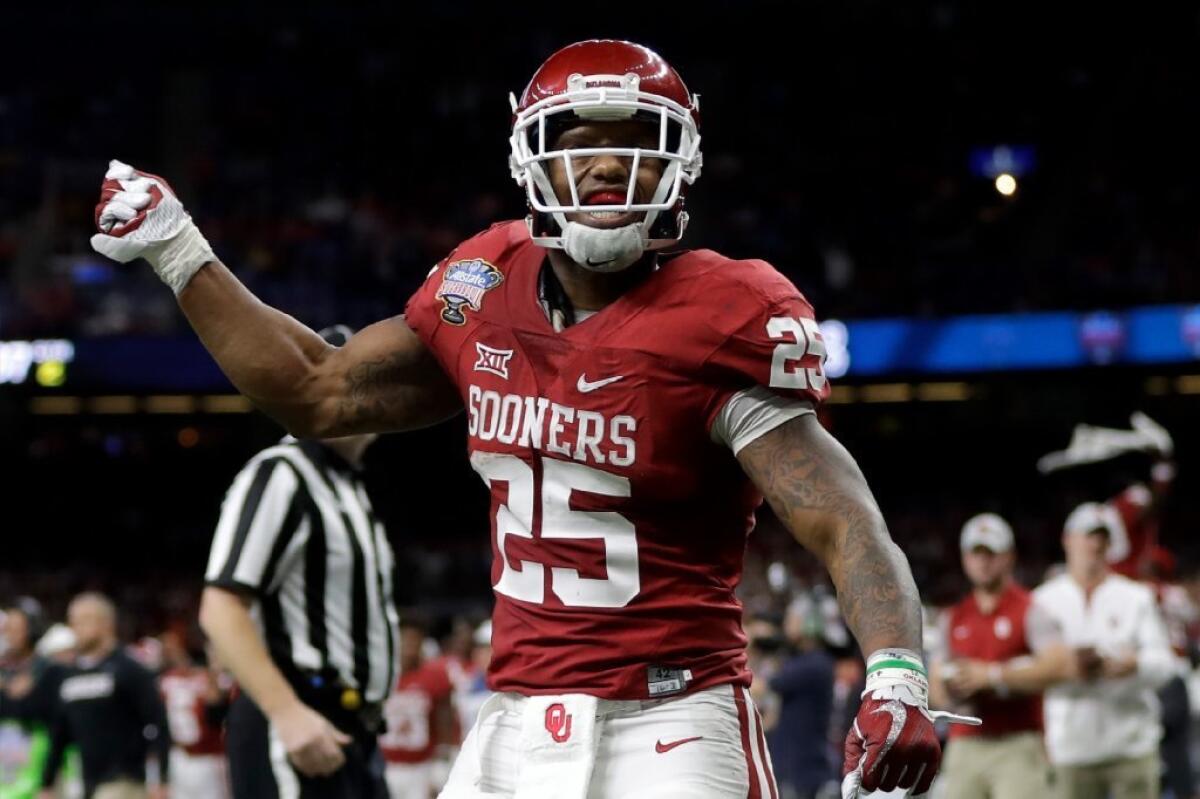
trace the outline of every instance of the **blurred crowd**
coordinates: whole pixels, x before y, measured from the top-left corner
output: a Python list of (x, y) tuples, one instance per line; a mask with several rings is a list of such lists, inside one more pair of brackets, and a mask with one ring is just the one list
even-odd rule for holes
[[(1183, 112), (1200, 89), (1189, 63), (1197, 29), (1186, 8), (1089, 19), (1102, 33), (1110, 24), (1125, 42), (1153, 30), (1155, 47), (1109, 47), (1105, 35), (1079, 36), (1071, 20), (1038, 17), (1046, 48), (1021, 28), (1021, 16), (931, 0), (910, 4), (866, 3), (863, 15), (808, 8), (800, 30), (760, 24), (771, 4), (751, 4), (723, 21), (721, 59), (713, 59), (702, 13), (663, 24), (633, 19), (624, 34), (651, 43), (678, 67), (704, 101), (705, 170), (689, 200), (694, 221), (686, 243), (770, 260), (797, 282), (824, 316), (904, 315), (1179, 302), (1199, 300), (1195, 120)], [(326, 9), (283, 16), (264, 8), (200, 16), (166, 6), (128, 21), (132, 35), (148, 38), (161, 28), (177, 31), (172, 47), (156, 54), (155, 71), (126, 70), (95, 82), (88, 63), (71, 59), (94, 34), (88, 12), (53, 21), (60, 58), (0, 92), (0, 338), (180, 332), (182, 319), (146, 269), (117, 267), (90, 252), (94, 187), (111, 156), (136, 163), (171, 180), (217, 252), (259, 297), (319, 328), (337, 320), (356, 325), (395, 313), (431, 266), (463, 238), (498, 220), (524, 216), (523, 202), (506, 169), (507, 92), (520, 91), (535, 65), (561, 44), (597, 31), (591, 16), (558, 10), (518, 36), (498, 36), (485, 8), (464, 25), (447, 8), (420, 19), (386, 9)], [(1033, 148), (1014, 195), (1003, 197), (973, 164), (979, 151), (1005, 144)], [(8, 55), (36, 61), (41, 50), (13, 24)], [(1024, 42), (1020, 61), (1009, 52), (1014, 37)]]

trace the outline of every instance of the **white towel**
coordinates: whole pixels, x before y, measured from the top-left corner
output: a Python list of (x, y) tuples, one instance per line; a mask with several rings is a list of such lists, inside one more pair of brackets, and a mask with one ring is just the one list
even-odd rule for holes
[(528, 697), (523, 703), (520, 743), (521, 762), (514, 799), (586, 799), (589, 784), (595, 760), (597, 698), (582, 694), (557, 695)]

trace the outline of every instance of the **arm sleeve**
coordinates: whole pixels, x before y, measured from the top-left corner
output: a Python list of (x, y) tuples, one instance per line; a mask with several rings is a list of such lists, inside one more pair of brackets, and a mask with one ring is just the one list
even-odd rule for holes
[(1165, 622), (1152, 596), (1147, 592), (1137, 626), (1137, 670), (1135, 680), (1156, 690), (1182, 671), (1182, 664), (1171, 648)]
[(810, 401), (778, 396), (759, 385), (733, 394), (725, 403), (711, 426), (710, 435), (713, 440), (728, 447), (735, 456), (747, 445), (781, 424), (798, 416), (814, 413), (813, 405)]
[(127, 681), (129, 693), (132, 697), (145, 733), (150, 751), (154, 753), (158, 761), (160, 779), (163, 784), (168, 784), (169, 755), (172, 743), (164, 703), (154, 674), (137, 664), (130, 662), (123, 677)]
[[(709, 434), (721, 435), (730, 425), (730, 417), (744, 417), (745, 413), (735, 413), (739, 403), (745, 407), (747, 398), (758, 400), (758, 410), (772, 411), (776, 424), (811, 410), (828, 396), (830, 388), (824, 369), (826, 354), (825, 343), (810, 305), (784, 278), (775, 274), (769, 297), (764, 297), (752, 290), (734, 305), (735, 325), (705, 361), (704, 366), (720, 387), (707, 411)], [(758, 431), (759, 436), (776, 425)], [(790, 414), (781, 418), (780, 409)], [(722, 412), (732, 403), (732, 407), (722, 416)], [(783, 401), (772, 403), (772, 396)]]
[(294, 467), (281, 456), (251, 462), (237, 477), (226, 495), (212, 545), (206, 575), (206, 584), (237, 591), (247, 591), (260, 595), (268, 591), (273, 576), (287, 546), (305, 516), (305, 495)]

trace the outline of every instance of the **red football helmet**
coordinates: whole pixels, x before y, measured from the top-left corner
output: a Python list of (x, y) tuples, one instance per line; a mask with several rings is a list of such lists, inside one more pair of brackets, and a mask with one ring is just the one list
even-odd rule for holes
[[(566, 228), (565, 214), (583, 211), (644, 211), (641, 233), (645, 249), (658, 249), (675, 243), (682, 237), (687, 221), (682, 199), (687, 186), (699, 178), (702, 162), (698, 124), (698, 95), (691, 95), (677, 72), (659, 55), (646, 47), (625, 41), (592, 40), (575, 43), (553, 54), (538, 70), (519, 99), (509, 94), (513, 112), (510, 165), (513, 177), (526, 190), (531, 213), (528, 223), (535, 242), (545, 247), (563, 248), (562, 233)], [(633, 203), (634, 183), (631, 177), (625, 204), (584, 206), (576, 185), (571, 158), (605, 154), (632, 159), (631, 176), (642, 158), (656, 158), (666, 162), (662, 178), (650, 202)], [(557, 133), (580, 121), (612, 121), (638, 119), (658, 125), (659, 137), (657, 148), (611, 147), (567, 150), (553, 149)], [(544, 165), (553, 159), (563, 160), (570, 181), (571, 197), (557, 198)]]

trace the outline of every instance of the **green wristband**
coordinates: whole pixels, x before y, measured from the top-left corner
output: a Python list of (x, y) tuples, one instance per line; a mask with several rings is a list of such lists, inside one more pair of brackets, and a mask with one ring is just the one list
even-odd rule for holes
[(904, 669), (914, 671), (924, 676), (928, 676), (925, 668), (906, 660), (894, 659), (891, 659), (878, 662), (870, 666), (867, 670), (868, 675), (884, 669)]

